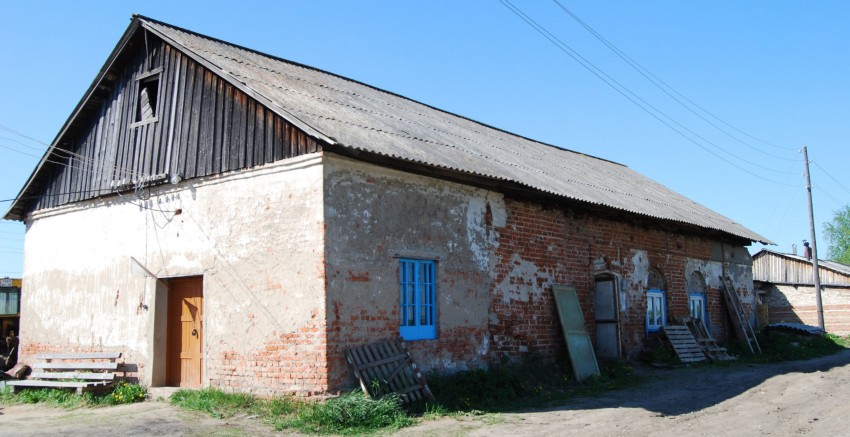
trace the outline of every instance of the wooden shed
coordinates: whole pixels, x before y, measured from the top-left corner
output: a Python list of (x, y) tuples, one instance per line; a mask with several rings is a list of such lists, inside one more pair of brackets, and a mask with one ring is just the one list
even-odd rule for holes
[[(764, 249), (753, 255), (753, 275), (754, 285), (768, 311), (768, 323), (784, 322), (801, 323), (817, 326), (817, 315), (812, 260), (802, 256), (777, 252)], [(827, 331), (842, 335), (850, 334), (850, 266), (826, 260), (819, 260), (819, 268), (825, 327)]]

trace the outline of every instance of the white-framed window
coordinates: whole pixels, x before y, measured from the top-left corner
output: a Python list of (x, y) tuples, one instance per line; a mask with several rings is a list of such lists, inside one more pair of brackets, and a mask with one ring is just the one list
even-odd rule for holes
[(658, 332), (666, 323), (666, 304), (665, 293), (663, 290), (655, 289), (651, 289), (646, 291), (647, 301), (646, 326), (647, 332)]
[(690, 274), (686, 286), (688, 294), (688, 304), (690, 317), (695, 320), (701, 320), (707, 331), (710, 331), (710, 315), (707, 309), (707, 298), (705, 277), (699, 271), (694, 271)]
[(703, 321), (705, 324), (705, 295), (698, 293), (689, 294), (689, 307), (690, 317), (696, 320), (697, 319)]
[(437, 293), (436, 284), (436, 262), (432, 260), (426, 260), (399, 258), (400, 321), (399, 334), (406, 340), (437, 339), (436, 312)]

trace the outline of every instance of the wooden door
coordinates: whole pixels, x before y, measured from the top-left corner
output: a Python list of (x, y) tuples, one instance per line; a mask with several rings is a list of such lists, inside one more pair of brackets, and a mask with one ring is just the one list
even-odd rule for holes
[(203, 294), (201, 277), (185, 278), (169, 280), (168, 301), (167, 347), (166, 385), (171, 386), (197, 388), (201, 386), (201, 381), (203, 370)]
[(594, 302), (596, 351), (599, 358), (619, 358), (620, 354), (619, 329), (617, 298), (615, 283), (613, 277), (596, 278), (595, 285)]

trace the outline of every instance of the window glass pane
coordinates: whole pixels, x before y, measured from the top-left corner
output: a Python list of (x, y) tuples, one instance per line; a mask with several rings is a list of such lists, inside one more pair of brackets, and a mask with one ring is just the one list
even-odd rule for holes
[(10, 302), (9, 306), (10, 306), (9, 310), (11, 314), (17, 314), (20, 312), (19, 309), (19, 295), (17, 292), (14, 292), (10, 293)]
[(407, 339), (423, 339), (436, 338), (436, 277), (435, 262), (427, 260), (416, 260), (404, 259), (399, 261), (400, 317), (400, 334)]
[(407, 285), (407, 317), (406, 326), (415, 326), (416, 322), (415, 315), (416, 311), (415, 296), (415, 283), (411, 283)]
[(7, 307), (8, 293), (6, 292), (0, 292), (0, 314), (10, 314)]

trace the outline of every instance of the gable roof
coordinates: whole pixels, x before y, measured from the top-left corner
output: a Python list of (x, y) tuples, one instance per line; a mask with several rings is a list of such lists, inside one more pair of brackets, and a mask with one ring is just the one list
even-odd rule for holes
[[(474, 177), (517, 184), (539, 192), (659, 219), (668, 220), (723, 232), (751, 241), (770, 243), (766, 238), (620, 164), (542, 143), (489, 126), (350, 79), (254, 51), (141, 16), (134, 16), (128, 34), (137, 27), (144, 28), (185, 53), (324, 144), (356, 153), (363, 152), (386, 158), (464, 174)], [(22, 195), (38, 173), (38, 168), (23, 190)], [(21, 208), (16, 200), (7, 216), (17, 207)]]
[[(766, 256), (773, 256), (801, 262), (809, 265), (813, 265), (813, 261), (801, 256), (764, 249), (762, 249), (753, 256), (753, 260)], [(827, 269), (846, 276), (850, 277), (850, 265), (840, 263), (822, 259), (818, 259), (818, 265), (820, 269)]]

